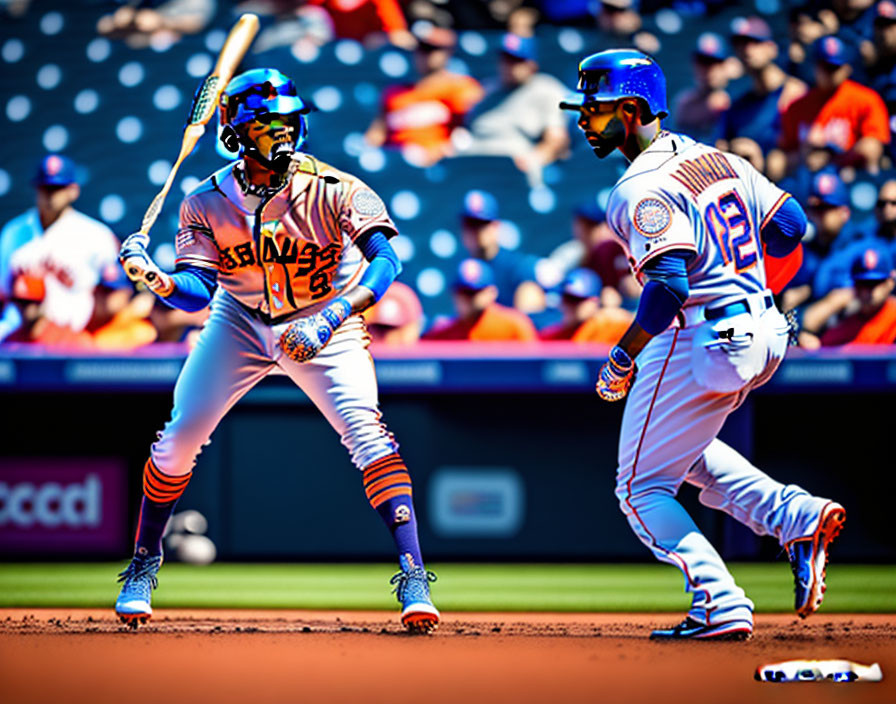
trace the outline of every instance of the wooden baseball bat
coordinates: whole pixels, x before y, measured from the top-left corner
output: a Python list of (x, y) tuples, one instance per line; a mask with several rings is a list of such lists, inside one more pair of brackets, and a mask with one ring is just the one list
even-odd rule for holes
[(232, 77), (251, 44), (259, 29), (259, 19), (255, 14), (247, 13), (241, 16), (228, 35), (220, 52), (214, 69), (204, 80), (194, 98), (184, 132), (179, 156), (170, 171), (162, 190), (155, 196), (144, 216), (139, 233), (145, 236), (148, 244), (148, 233), (158, 216), (178, 170), (181, 164), (193, 150), (205, 131), (206, 125), (214, 114), (220, 95)]

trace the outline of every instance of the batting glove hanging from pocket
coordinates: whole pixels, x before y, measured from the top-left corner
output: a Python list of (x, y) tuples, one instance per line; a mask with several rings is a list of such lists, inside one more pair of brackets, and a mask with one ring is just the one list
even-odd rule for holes
[(600, 369), (596, 386), (596, 391), (602, 399), (612, 402), (620, 400), (627, 395), (634, 381), (637, 369), (632, 359), (622, 348), (616, 346), (611, 349), (608, 360)]
[(297, 362), (304, 362), (314, 358), (329, 341), (333, 333), (346, 318), (351, 314), (351, 304), (344, 298), (338, 297), (319, 312), (307, 317), (295, 321), (289, 325), (279, 338), (279, 345), (287, 357)]

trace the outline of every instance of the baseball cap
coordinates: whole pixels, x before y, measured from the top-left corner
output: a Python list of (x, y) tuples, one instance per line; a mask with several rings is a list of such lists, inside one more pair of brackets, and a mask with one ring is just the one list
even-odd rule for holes
[(813, 176), (809, 193), (810, 205), (813, 200), (827, 205), (837, 207), (850, 204), (846, 186), (837, 174), (829, 171), (822, 171)]
[(497, 199), (491, 194), (482, 190), (475, 189), (467, 192), (464, 198), (461, 216), (467, 218), (485, 221), (493, 221), (499, 219), (499, 212)]
[(747, 17), (738, 17), (732, 20), (730, 27), (730, 34), (732, 38), (742, 37), (752, 39), (758, 41), (768, 41), (773, 39), (771, 28), (766, 21), (757, 16), (751, 16)]
[(601, 223), (606, 221), (606, 211), (595, 201), (590, 199), (576, 206), (574, 210), (574, 215), (595, 223)]
[(813, 46), (813, 55), (816, 62), (821, 62), (839, 67), (852, 62), (852, 53), (848, 46), (840, 39), (835, 36), (825, 36), (816, 40)]
[(892, 257), (887, 249), (881, 246), (869, 245), (860, 252), (854, 259), (850, 270), (851, 278), (855, 281), (880, 282), (887, 279), (893, 274), (893, 262)]
[(411, 31), (421, 46), (425, 48), (448, 49), (452, 49), (456, 43), (456, 35), (454, 31), (448, 28), (438, 26), (426, 21), (415, 22), (411, 29)]
[(509, 56), (522, 60), (535, 61), (537, 57), (537, 51), (535, 39), (532, 37), (525, 37), (511, 33), (507, 33), (503, 35), (501, 43), (501, 52)]
[(877, 3), (875, 9), (874, 24), (887, 24), (896, 23), (896, 4), (891, 0), (883, 0)]
[(481, 260), (473, 258), (467, 258), (460, 263), (454, 283), (454, 290), (463, 289), (475, 291), (479, 291), (489, 286), (494, 285), (494, 275), (490, 266), (485, 262)]
[(73, 161), (66, 157), (58, 154), (49, 154), (42, 159), (32, 180), (33, 186), (64, 186), (77, 182), (76, 166)]
[(593, 270), (583, 267), (579, 267), (568, 272), (564, 278), (561, 289), (563, 295), (583, 299), (599, 296), (602, 288), (602, 282), (600, 278)]
[(725, 40), (718, 34), (711, 32), (705, 32), (699, 35), (694, 52), (695, 57), (702, 57), (717, 61), (725, 61), (730, 55)]

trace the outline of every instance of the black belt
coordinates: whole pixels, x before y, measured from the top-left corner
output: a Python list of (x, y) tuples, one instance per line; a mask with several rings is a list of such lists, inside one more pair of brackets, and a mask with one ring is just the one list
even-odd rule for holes
[(284, 315), (274, 317), (258, 309), (250, 308), (234, 297), (238, 304), (247, 312), (254, 317), (268, 326), (272, 326), (285, 321), (296, 314), (296, 310)]
[[(742, 313), (749, 312), (750, 308), (745, 298), (716, 308), (706, 309), (704, 313), (705, 319), (709, 321), (727, 317), (731, 317)], [(762, 300), (764, 304), (763, 310), (773, 307), (774, 302), (771, 294), (767, 294)]]

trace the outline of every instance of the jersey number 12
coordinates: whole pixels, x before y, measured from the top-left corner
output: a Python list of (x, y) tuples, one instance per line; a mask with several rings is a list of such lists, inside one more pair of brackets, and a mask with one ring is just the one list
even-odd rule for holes
[(753, 268), (758, 262), (759, 250), (747, 210), (738, 194), (732, 189), (708, 205), (704, 213), (704, 219), (707, 230), (716, 241), (726, 265), (733, 262), (737, 274)]

